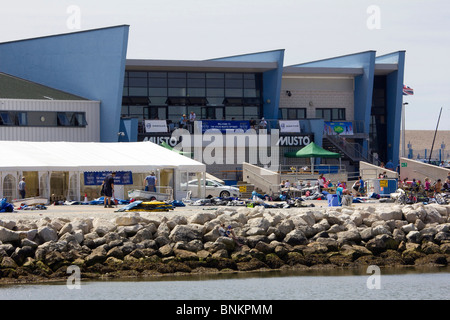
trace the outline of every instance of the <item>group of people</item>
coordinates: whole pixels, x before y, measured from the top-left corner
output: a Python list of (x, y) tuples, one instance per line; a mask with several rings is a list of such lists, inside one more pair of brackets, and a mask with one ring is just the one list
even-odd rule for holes
[(429, 193), (433, 193), (450, 192), (450, 172), (443, 184), (441, 179), (437, 179), (432, 183), (430, 178), (426, 177), (423, 184), (422, 181), (413, 178), (410, 182), (407, 177), (402, 180), (400, 178), (398, 187), (403, 189), (410, 188), (415, 191), (419, 191), (422, 187), (425, 192)]

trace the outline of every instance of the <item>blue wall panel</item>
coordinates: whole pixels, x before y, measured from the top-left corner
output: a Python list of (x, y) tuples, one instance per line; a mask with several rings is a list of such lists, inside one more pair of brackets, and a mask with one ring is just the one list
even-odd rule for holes
[(120, 116), (129, 26), (119, 26), (25, 40), (2, 43), (0, 45), (0, 72), (6, 73), (80, 96), (88, 99), (101, 101), (101, 126), (100, 130), (101, 136), (101, 141), (108, 142), (118, 141), (118, 135), (120, 124)]

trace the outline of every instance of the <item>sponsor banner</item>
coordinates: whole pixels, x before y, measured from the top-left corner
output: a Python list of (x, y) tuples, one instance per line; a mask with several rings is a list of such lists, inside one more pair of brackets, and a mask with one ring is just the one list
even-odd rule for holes
[(353, 126), (352, 122), (324, 122), (324, 134), (329, 135), (353, 135)]
[(242, 120), (204, 120), (196, 122), (199, 130), (201, 127), (201, 132), (204, 133), (208, 130), (216, 129), (223, 133), (230, 132), (238, 132), (247, 131), (250, 127), (250, 121)]
[(145, 125), (145, 132), (149, 133), (156, 132), (168, 132), (167, 124), (166, 120), (145, 120), (144, 127)]
[(165, 136), (149, 136), (144, 138), (143, 141), (149, 141), (159, 145), (161, 145), (163, 141), (172, 147), (174, 147), (182, 140), (182, 136), (178, 137), (179, 138), (170, 136), (172, 135), (169, 135)]
[[(112, 172), (108, 171), (110, 172), (104, 171), (106, 172), (84, 172), (84, 184), (87, 185), (101, 185), (103, 182), (106, 176)], [(116, 171), (116, 175), (114, 178), (114, 184), (117, 185), (129, 185), (133, 184), (132, 172), (130, 171)]]
[(281, 133), (285, 132), (294, 133), (299, 133), (301, 132), (299, 120), (279, 120), (279, 124), (280, 130)]
[(306, 135), (283, 135), (285, 136), (280, 136), (277, 143), (278, 146), (305, 146), (311, 143), (313, 140), (312, 136)]

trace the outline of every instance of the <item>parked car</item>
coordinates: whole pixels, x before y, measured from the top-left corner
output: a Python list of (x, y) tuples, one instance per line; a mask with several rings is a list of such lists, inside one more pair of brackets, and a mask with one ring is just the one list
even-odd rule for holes
[[(239, 189), (235, 187), (224, 185), (214, 180), (206, 179), (205, 187), (206, 193), (205, 191), (205, 196), (220, 197), (224, 198), (231, 197), (240, 197), (241, 195)], [(188, 182), (188, 190), (192, 192), (192, 197), (198, 198), (198, 180), (196, 179)], [(201, 183), (203, 182), (201, 179)]]

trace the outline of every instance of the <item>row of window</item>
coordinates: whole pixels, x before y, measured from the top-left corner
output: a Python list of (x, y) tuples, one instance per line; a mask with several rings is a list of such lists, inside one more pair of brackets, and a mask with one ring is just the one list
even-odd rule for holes
[[(315, 108), (315, 118), (322, 118), (326, 121), (341, 121), (346, 120), (345, 108)], [(279, 119), (306, 119), (307, 117), (306, 112), (306, 108), (279, 108)]]
[(62, 112), (40, 111), (0, 111), (0, 126), (34, 126), (51, 127), (55, 126), (62, 127), (83, 127), (87, 126), (86, 116), (85, 112)]
[(223, 101), (225, 97), (251, 98), (259, 98), (261, 94), (262, 82), (262, 75), (251, 73), (203, 73), (181, 72), (142, 72), (126, 71), (125, 75), (123, 93), (123, 97), (149, 97), (148, 103), (154, 105), (163, 105), (168, 104), (167, 97), (207, 97), (210, 105), (223, 105)]

